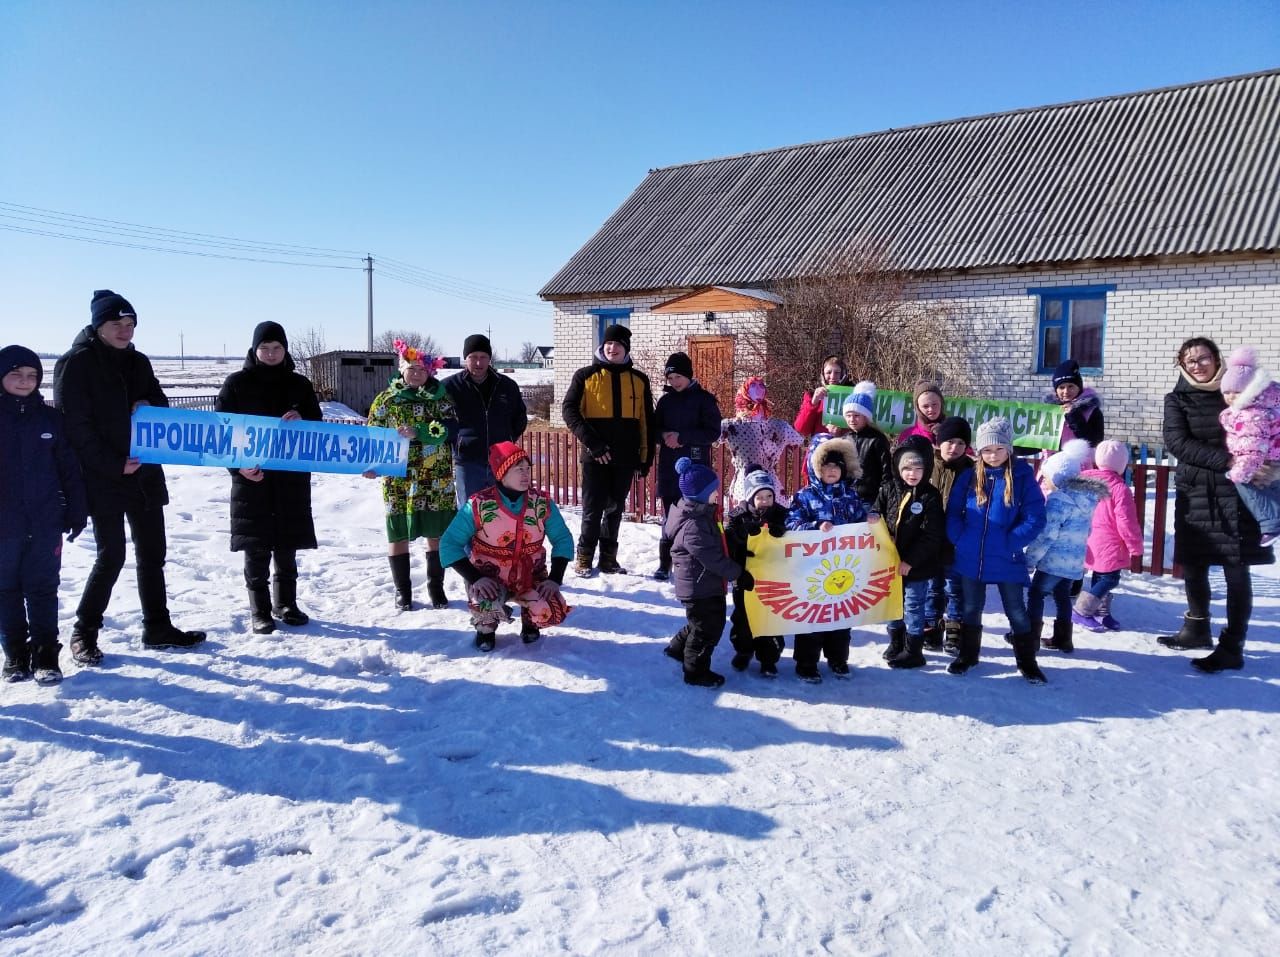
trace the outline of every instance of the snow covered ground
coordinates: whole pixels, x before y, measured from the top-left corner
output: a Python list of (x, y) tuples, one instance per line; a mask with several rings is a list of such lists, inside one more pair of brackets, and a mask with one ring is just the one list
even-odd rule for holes
[[(1132, 629), (1109, 636), (1080, 635), (1075, 656), (1043, 655), (1050, 684), (1036, 689), (1017, 677), (999, 613), (988, 613), (983, 663), (963, 679), (945, 675), (941, 656), (914, 673), (884, 667), (880, 629), (856, 630), (852, 680), (802, 685), (785, 658), (777, 681), (729, 671), (727, 636), (715, 658), (729, 680), (719, 692), (686, 687), (660, 648), (683, 619), (669, 586), (631, 575), (570, 582), (572, 616), (537, 645), (525, 647), (508, 627), (492, 656), (474, 651), (459, 580), (449, 576), (450, 610), (393, 612), (377, 484), (354, 476), (315, 476), (319, 551), (304, 553), (301, 598), (313, 624), (263, 637), (248, 634), (240, 558), (228, 552), (225, 472), (170, 467), (170, 605), (179, 624), (210, 630), (207, 644), (185, 654), (144, 651), (131, 562), (117, 587), (103, 635), (105, 667), (81, 671), (64, 651), (64, 685), (0, 685), (0, 950), (7, 954), (241, 953), (392, 954), (819, 954), (1274, 953), (1280, 938), (1280, 740), (1280, 579), (1262, 569), (1245, 671), (1207, 677), (1155, 644), (1148, 632), (1175, 626), (1182, 606), (1177, 581), (1126, 577), (1114, 613)], [(63, 641), (94, 550), (91, 531), (65, 549), (62, 613)], [(656, 550), (656, 526), (624, 525), (623, 563), (648, 572)]]

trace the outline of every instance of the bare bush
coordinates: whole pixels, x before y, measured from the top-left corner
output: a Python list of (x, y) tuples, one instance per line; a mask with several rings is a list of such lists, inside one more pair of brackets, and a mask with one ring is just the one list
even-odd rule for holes
[(311, 361), (315, 356), (328, 352), (323, 329), (314, 327), (309, 327), (301, 333), (290, 336), (289, 345), (289, 351), (299, 372), (304, 376), (311, 377)]
[(526, 341), (521, 344), (520, 348), (518, 361), (521, 363), (530, 363), (535, 361), (538, 355), (538, 347), (534, 342)]
[(414, 347), (431, 356), (439, 356), (438, 345), (432, 336), (413, 330), (401, 330), (386, 330), (375, 337), (372, 349), (377, 352), (395, 352), (394, 343), (398, 339), (409, 345)]

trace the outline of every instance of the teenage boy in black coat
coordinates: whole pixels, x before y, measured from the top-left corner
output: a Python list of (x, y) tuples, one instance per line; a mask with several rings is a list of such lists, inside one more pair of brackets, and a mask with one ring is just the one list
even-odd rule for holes
[(462, 355), (464, 370), (444, 379), (445, 390), (452, 401), (459, 427), (452, 451), (456, 499), (460, 509), (474, 493), (497, 484), (487, 461), (491, 446), (504, 442), (518, 443), (528, 424), (527, 409), (518, 385), (513, 379), (499, 373), (491, 367), (492, 348), (489, 339), (481, 334), (472, 334), (464, 340)]

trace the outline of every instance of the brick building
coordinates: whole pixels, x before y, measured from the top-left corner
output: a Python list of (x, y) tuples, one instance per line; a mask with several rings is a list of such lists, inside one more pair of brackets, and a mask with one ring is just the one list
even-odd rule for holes
[(631, 326), (636, 364), (656, 378), (666, 354), (680, 348), (695, 356), (695, 367), (732, 371), (735, 336), (778, 300), (771, 290), (779, 280), (813, 275), (822, 263), (863, 243), (886, 249), (892, 263), (915, 277), (910, 296), (945, 306), (966, 334), (976, 392), (1002, 398), (1038, 399), (1049, 392), (1049, 373), (1061, 358), (1074, 357), (1102, 396), (1111, 438), (1159, 444), (1162, 397), (1174, 382), (1173, 357), (1179, 342), (1190, 335), (1211, 335), (1225, 351), (1244, 343), (1258, 344), (1269, 363), (1280, 362), (1280, 69), (1176, 87), (905, 128), (655, 170), (539, 293), (555, 306), (556, 396), (562, 395), (575, 369), (589, 362), (605, 325), (617, 321)]

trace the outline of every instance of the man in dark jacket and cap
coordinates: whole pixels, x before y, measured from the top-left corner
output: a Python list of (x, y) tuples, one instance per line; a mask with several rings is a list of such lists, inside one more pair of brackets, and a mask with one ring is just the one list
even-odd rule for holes
[(452, 400), (459, 427), (453, 450), (454, 477), (457, 503), (460, 509), (472, 495), (497, 483), (488, 463), (488, 452), (493, 445), (503, 442), (517, 443), (527, 427), (527, 410), (518, 385), (513, 379), (499, 373), (491, 367), (492, 349), (489, 339), (480, 333), (465, 338), (462, 355), (464, 370), (444, 380), (445, 391)]
[(128, 300), (110, 290), (97, 290), (91, 302), (91, 321), (55, 365), (54, 401), (64, 414), (67, 434), (84, 474), (97, 554), (76, 613), (71, 645), (72, 657), (82, 665), (99, 665), (103, 659), (97, 640), (114, 585), (125, 560), (124, 524), (127, 518), (134, 547), (137, 583), (143, 618), (143, 645), (149, 648), (189, 647), (205, 640), (204, 631), (184, 631), (174, 626), (169, 616), (164, 571), (167, 549), (163, 510), (169, 499), (162, 467), (130, 457), (131, 414), (140, 405), (169, 406), (147, 357), (131, 345), (138, 316)]

